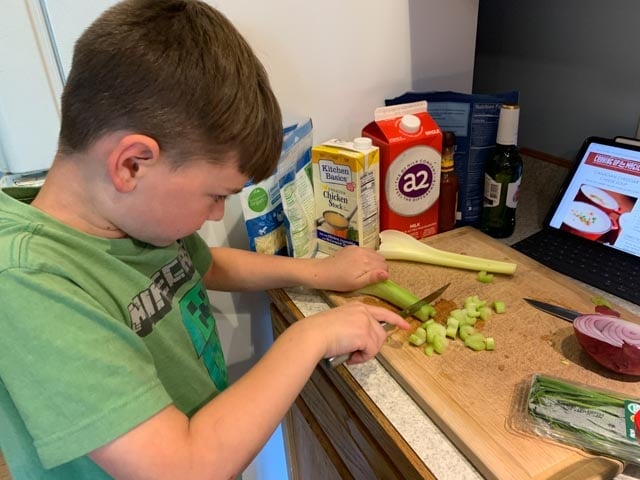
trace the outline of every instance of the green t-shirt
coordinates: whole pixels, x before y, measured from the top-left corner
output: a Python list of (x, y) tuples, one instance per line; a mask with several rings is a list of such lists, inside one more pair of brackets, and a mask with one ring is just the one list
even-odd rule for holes
[(163, 249), (129, 239), (112, 240), (86, 235), (61, 223), (25, 202), (36, 193), (33, 189), (6, 189), (0, 197), (0, 447), (15, 479), (44, 479), (109, 478), (86, 454), (125, 433), (172, 403), (189, 416), (228, 385), (227, 374), (214, 320), (201, 276), (211, 264), (210, 251), (197, 233)]

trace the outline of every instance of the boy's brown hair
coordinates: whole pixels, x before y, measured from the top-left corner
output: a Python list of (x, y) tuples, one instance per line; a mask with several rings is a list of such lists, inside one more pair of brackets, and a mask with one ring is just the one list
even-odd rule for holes
[(239, 170), (258, 182), (273, 173), (280, 153), (282, 140), (282, 124), (281, 113), (264, 68), (241, 35), (223, 15), (207, 4), (196, 0), (125, 0), (106, 11), (84, 32), (75, 45), (72, 66), (62, 97), (62, 118), (58, 150), (64, 154), (82, 151), (104, 134), (118, 130), (129, 130), (150, 136), (174, 159), (177, 166), (193, 158), (203, 158), (216, 162), (229, 152), (239, 153)]

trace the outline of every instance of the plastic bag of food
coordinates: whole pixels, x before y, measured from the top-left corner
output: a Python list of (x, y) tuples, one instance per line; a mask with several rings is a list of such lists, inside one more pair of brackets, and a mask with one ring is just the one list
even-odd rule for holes
[(521, 387), (511, 421), (511, 426), (516, 430), (547, 438), (569, 445), (581, 448), (592, 453), (609, 455), (625, 461), (640, 464), (640, 443), (634, 427), (635, 417), (640, 414), (640, 397), (591, 386), (547, 375), (535, 374)]
[(307, 119), (297, 123), (294, 129), (285, 134), (281, 157), (278, 165), (277, 174), (284, 217), (284, 221), (289, 257), (310, 257), (314, 255), (317, 247), (317, 235), (315, 219), (315, 204), (311, 172), (312, 125), (311, 119)]
[(275, 173), (256, 185), (249, 181), (240, 194), (241, 204), (251, 250), (262, 253), (288, 256), (309, 257), (313, 255), (317, 243), (315, 226), (310, 154), (312, 139), (312, 121), (308, 118), (299, 121), (293, 120), (287, 122), (283, 129), (283, 143), (281, 155)]
[(282, 255), (288, 255), (284, 219), (284, 215), (276, 174), (272, 176), (257, 184), (250, 182), (244, 187), (240, 194), (242, 208), (249, 240), (250, 249), (260, 253)]

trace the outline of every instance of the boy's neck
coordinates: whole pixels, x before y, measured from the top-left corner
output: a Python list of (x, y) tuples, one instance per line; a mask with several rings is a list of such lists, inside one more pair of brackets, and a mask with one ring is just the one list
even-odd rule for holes
[(57, 155), (40, 191), (31, 205), (46, 213), (62, 223), (87, 234), (104, 238), (122, 238), (127, 236), (105, 217), (102, 211), (101, 202), (106, 192), (102, 190), (104, 184), (97, 180), (95, 174), (84, 174), (85, 170), (91, 168), (90, 159), (80, 158), (65, 158)]

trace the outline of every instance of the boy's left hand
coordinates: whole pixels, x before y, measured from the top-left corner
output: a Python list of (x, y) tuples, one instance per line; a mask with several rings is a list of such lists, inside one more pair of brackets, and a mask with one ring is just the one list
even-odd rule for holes
[(340, 249), (330, 256), (318, 260), (316, 264), (317, 271), (313, 274), (316, 282), (315, 288), (339, 291), (352, 291), (370, 284), (388, 279), (388, 266), (385, 258), (374, 250), (353, 246), (348, 246)]

